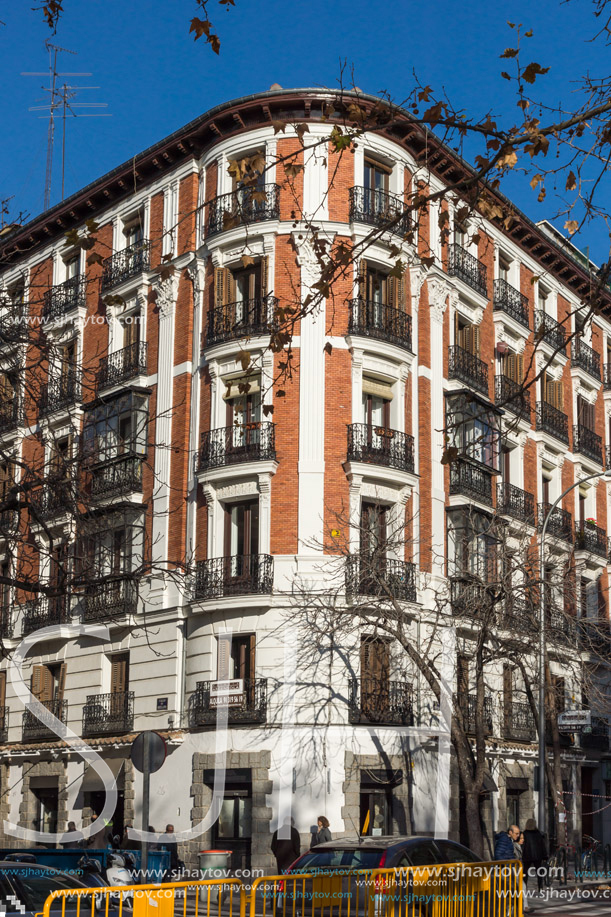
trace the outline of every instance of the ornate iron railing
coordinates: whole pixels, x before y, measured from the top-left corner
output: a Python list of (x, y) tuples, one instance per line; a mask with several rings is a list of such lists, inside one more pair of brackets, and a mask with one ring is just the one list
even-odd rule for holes
[(197, 562), (195, 576), (194, 597), (197, 601), (226, 596), (254, 594), (271, 594), (273, 587), (273, 556), (258, 554), (218, 557)]
[(87, 583), (84, 593), (81, 598), (82, 615), (83, 621), (104, 621), (110, 619), (121, 618), (136, 613), (138, 598), (138, 586), (134, 578), (126, 575), (111, 578), (101, 581)]
[(575, 531), (575, 550), (584, 550), (606, 559), (607, 557), (607, 537), (606, 530), (594, 524), (584, 523), (583, 525), (577, 524)]
[(417, 602), (416, 581), (416, 569), (413, 563), (385, 557), (381, 554), (368, 555), (364, 553), (351, 555), (346, 558), (345, 585), (347, 595), (355, 599), (360, 595), (381, 598), (387, 597), (409, 602)]
[(118, 735), (132, 730), (134, 723), (134, 692), (128, 691), (87, 696), (86, 703), (83, 708), (82, 736)]
[[(48, 720), (45, 722), (38, 719), (31, 710), (25, 710), (23, 715), (22, 726), (22, 738), (23, 742), (49, 740), (55, 737)], [(67, 701), (58, 699), (47, 701), (41, 701), (46, 710), (50, 714), (65, 724), (67, 715)]]
[(206, 345), (208, 346), (228, 340), (233, 340), (245, 337), (268, 335), (273, 331), (275, 321), (274, 317), (278, 302), (277, 298), (269, 294), (258, 298), (225, 304), (212, 309), (208, 314), (208, 325), (206, 335)]
[(558, 608), (548, 603), (546, 607), (546, 624), (549, 630), (557, 635), (560, 634), (573, 640), (576, 636), (576, 622), (573, 616)]
[(280, 187), (276, 184), (267, 184), (254, 188), (244, 188), (218, 196), (209, 204), (207, 230), (210, 235), (242, 225), (250, 224), (279, 218), (279, 195)]
[(406, 682), (364, 676), (351, 679), (348, 706), (350, 724), (375, 724), (412, 726), (414, 721), (413, 690), (411, 684)]
[(51, 379), (48, 383), (46, 388), (41, 391), (40, 398), (39, 413), (41, 417), (69, 407), (81, 398), (81, 382), (80, 375), (75, 372), (56, 379)]
[[(0, 638), (12, 639), (14, 630), (14, 623), (12, 609), (11, 605), (8, 602), (0, 607)], [(6, 585), (3, 589), (7, 589)]]
[(504, 629), (512, 631), (513, 634), (527, 632), (534, 630), (537, 625), (537, 616), (536, 607), (533, 602), (515, 598), (513, 595), (507, 595), (502, 608), (498, 615), (497, 620), (498, 626)]
[(200, 449), (196, 456), (196, 468), (201, 472), (214, 468), (240, 463), (275, 460), (276, 456), (275, 443), (275, 423), (254, 421), (244, 424), (234, 425), (203, 432), (201, 436)]
[(494, 311), (502, 311), (508, 314), (527, 329), (530, 327), (528, 305), (528, 298), (504, 279), (499, 278), (494, 281), (493, 304)]
[[(0, 348), (27, 340), (28, 334), (28, 324), (27, 322), (28, 310), (27, 304), (23, 302), (16, 304), (4, 301), (7, 308), (0, 312)], [(0, 296), (0, 308), (4, 303)]]
[(142, 489), (142, 478), (143, 460), (141, 456), (128, 455), (126, 456), (119, 456), (105, 463), (92, 467), (89, 473), (89, 495), (92, 500), (103, 499), (109, 497), (131, 493), (140, 493)]
[(99, 389), (120, 384), (139, 375), (147, 375), (147, 344), (143, 342), (136, 342), (120, 350), (101, 359), (97, 377), (97, 385)]
[(449, 256), (448, 273), (459, 278), (483, 296), (487, 296), (487, 267), (473, 255), (457, 243), (452, 243), (449, 247)]
[(599, 464), (603, 464), (602, 438), (594, 431), (582, 424), (573, 424), (573, 452), (579, 452)]
[(496, 404), (510, 411), (520, 418), (530, 421), (531, 409), (530, 391), (524, 390), (523, 385), (515, 381), (504, 375), (495, 375), (495, 400)]
[(611, 390), (611, 362), (609, 362), (604, 365), (603, 379), (604, 389), (608, 391)]
[(519, 741), (528, 742), (533, 741), (536, 735), (535, 723), (529, 703), (512, 703), (504, 708), (504, 730), (505, 738)]
[(150, 269), (150, 241), (142, 240), (136, 244), (115, 253), (103, 261), (102, 270), (101, 289), (103, 291), (126, 281)]
[(369, 337), (390, 342), (404, 348), (411, 352), (412, 347), (411, 324), (411, 317), (404, 312), (388, 305), (357, 297), (350, 301), (349, 334)]
[(11, 401), (0, 403), (0, 433), (6, 432), (16, 427), (22, 422), (23, 414), (21, 400), (17, 394)]
[(6, 706), (0, 706), (0, 742), (5, 743), (8, 738), (9, 714), (9, 707), (5, 705)]
[(453, 615), (461, 616), (466, 615), (474, 618), (484, 616), (488, 618), (492, 606), (495, 602), (494, 592), (501, 587), (494, 580), (494, 559), (491, 555), (488, 565), (491, 569), (486, 572), (486, 562), (483, 563), (482, 577), (467, 573), (454, 575), (450, 579), (450, 610)]
[(459, 459), (450, 463), (450, 494), (462, 494), (473, 498), (492, 506), (492, 479), (490, 474), (486, 472), (479, 466), (463, 460)]
[(0, 538), (5, 537), (16, 532), (19, 528), (20, 512), (18, 509), (5, 509), (0, 511)]
[(44, 627), (66, 623), (71, 619), (71, 603), (69, 594), (61, 596), (51, 597), (44, 596), (38, 599), (29, 601), (20, 606), (22, 611), (22, 632), (24, 636)]
[(571, 357), (573, 365), (581, 368), (595, 379), (601, 382), (601, 360), (600, 355), (584, 342), (578, 338), (572, 340), (571, 353)]
[[(243, 679), (243, 692), (241, 698), (238, 702), (230, 704), (227, 708), (228, 723), (232, 725), (266, 723), (267, 717), (267, 678)], [(189, 700), (188, 709), (189, 726), (193, 728), (211, 725), (215, 725), (217, 720), (217, 707), (215, 703), (215, 698), (211, 696), (211, 681), (197, 682), (195, 691)]]
[(536, 429), (547, 433), (553, 436), (567, 445), (569, 441), (568, 428), (568, 419), (567, 415), (546, 401), (537, 402), (536, 409)]
[[(571, 513), (565, 510), (560, 507), (556, 507), (551, 514), (546, 530), (546, 534), (559, 538), (568, 542), (572, 543), (573, 537), (572, 517)], [(538, 530), (542, 531), (545, 519), (553, 504), (545, 503), (538, 503)]]
[[(454, 695), (454, 702), (455, 710), (460, 710), (463, 720), (463, 725), (466, 733), (473, 734), (476, 732), (476, 721), (477, 699), (475, 695), (461, 695)], [(483, 716), (482, 720), (483, 730), (485, 735), (491, 735), (493, 728), (493, 703), (491, 695), (485, 695), (483, 699)]]
[(611, 631), (609, 621), (606, 617), (594, 618), (583, 617), (576, 622), (578, 639), (581, 646), (584, 650), (599, 654), (605, 658), (609, 657), (611, 649)]
[(349, 216), (350, 222), (361, 222), (381, 228), (385, 228), (401, 236), (407, 235), (411, 228), (411, 217), (409, 213), (405, 213), (405, 204), (399, 195), (376, 189), (368, 188), (361, 186), (355, 186), (349, 189), (350, 211)]
[(47, 487), (40, 493), (36, 496), (32, 495), (31, 501), (34, 506), (36, 512), (41, 520), (46, 520), (55, 516), (67, 513), (74, 509), (75, 503), (75, 494), (74, 485), (69, 481), (56, 481), (50, 480)]
[(580, 735), (580, 744), (582, 748), (607, 752), (610, 750), (610, 743), (611, 731), (609, 725), (603, 721), (598, 722), (594, 722), (589, 733), (583, 731)]
[(414, 472), (414, 440), (412, 436), (398, 431), (379, 426), (363, 424), (350, 424), (348, 430), (347, 461), (374, 463), (409, 472)]
[(539, 340), (549, 345), (554, 351), (562, 354), (566, 354), (566, 335), (565, 328), (554, 319), (542, 310), (535, 310), (535, 341)]
[(458, 380), (488, 396), (488, 367), (486, 363), (458, 345), (454, 345), (449, 348), (449, 378)]
[(65, 315), (74, 309), (86, 306), (86, 284), (84, 275), (78, 275), (52, 287), (44, 295), (42, 318), (46, 321), (53, 321)]
[(501, 483), (497, 485), (497, 511), (503, 515), (509, 516), (519, 521), (532, 525), (535, 523), (535, 504), (534, 495), (516, 486), (509, 483)]

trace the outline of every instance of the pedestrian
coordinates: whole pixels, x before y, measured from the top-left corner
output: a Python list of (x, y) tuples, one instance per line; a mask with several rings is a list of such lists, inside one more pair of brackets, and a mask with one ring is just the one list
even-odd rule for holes
[(92, 831), (86, 843), (87, 848), (102, 849), (107, 847), (112, 837), (112, 832), (110, 829), (110, 839), (109, 836), (109, 830), (108, 826), (103, 824), (96, 813), (92, 813), (90, 825), (92, 827)]
[(332, 835), (329, 828), (330, 824), (328, 819), (324, 816), (319, 816), (317, 820), (318, 830), (313, 836), (311, 844), (311, 847), (319, 846), (318, 845), (332, 840)]
[(178, 844), (174, 832), (174, 828), (173, 824), (166, 825), (165, 833), (159, 837), (159, 843), (160, 847), (165, 848), (170, 852), (170, 863), (168, 872), (173, 875), (177, 875), (181, 867), (181, 862), (178, 856)]
[(278, 875), (286, 872), (290, 866), (300, 856), (300, 836), (295, 826), (294, 818), (286, 818), (283, 826), (287, 829), (281, 833), (288, 835), (280, 838), (278, 829), (272, 834), (271, 849), (276, 859)]
[(74, 821), (68, 822), (67, 831), (63, 836), (64, 837), (70, 833), (76, 833), (77, 837), (74, 840), (64, 841), (62, 837), (61, 847), (65, 849), (78, 848), (83, 846), (84, 840), (82, 832), (78, 831)]
[[(155, 850), (159, 850), (159, 846), (156, 840), (154, 841), (148, 841), (148, 850), (150, 851)], [(156, 834), (154, 827), (149, 825), (148, 828), (148, 834)]]
[[(529, 818), (526, 823), (524, 833), (523, 860), (524, 880), (526, 885), (530, 876), (537, 875), (538, 892), (541, 892), (543, 888), (544, 878), (542, 867), (544, 862), (548, 856), (546, 843), (543, 835), (538, 829), (534, 818)], [(533, 874), (529, 871), (534, 868), (537, 872)]]
[(130, 838), (128, 831), (133, 827), (131, 823), (126, 823), (124, 826), (123, 836), (121, 842), (120, 848), (123, 850), (133, 850), (135, 851), (140, 850), (141, 844), (136, 838)]
[(507, 831), (498, 833), (495, 838), (494, 857), (495, 860), (511, 860), (516, 859), (514, 844), (519, 838), (520, 834), (520, 830), (518, 826), (514, 824), (509, 827)]

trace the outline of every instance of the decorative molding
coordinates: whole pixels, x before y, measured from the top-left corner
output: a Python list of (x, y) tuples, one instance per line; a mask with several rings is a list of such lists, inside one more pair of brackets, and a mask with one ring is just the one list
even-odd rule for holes
[(420, 297), (423, 285), (427, 278), (427, 272), (423, 266), (419, 264), (410, 268), (410, 283), (412, 306), (412, 312), (418, 312)]
[(160, 278), (154, 282), (153, 287), (157, 295), (156, 304), (159, 310), (160, 319), (166, 319), (173, 315), (178, 289), (179, 277), (176, 270), (170, 276), (164, 279)]
[[(297, 258), (298, 265), (302, 268), (302, 283), (309, 287), (316, 282), (320, 274), (320, 266), (311, 231), (301, 230), (294, 230), (291, 235)], [(318, 240), (328, 249), (331, 245), (335, 236), (335, 232), (324, 232), (320, 230), (317, 233)]]
[(259, 493), (259, 488), (257, 480), (249, 480), (216, 488), (216, 498), (220, 501), (248, 496)]
[(437, 322), (441, 323), (447, 307), (447, 299), (450, 293), (450, 287), (445, 281), (437, 277), (433, 277), (427, 280), (429, 299), (429, 304), (432, 316)]
[(205, 268), (202, 260), (195, 257), (189, 264), (186, 269), (188, 275), (193, 285), (194, 303), (205, 288)]

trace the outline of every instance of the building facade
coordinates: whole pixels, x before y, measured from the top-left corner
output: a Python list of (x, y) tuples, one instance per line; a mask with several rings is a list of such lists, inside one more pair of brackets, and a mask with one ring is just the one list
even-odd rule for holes
[[(69, 819), (85, 826), (104, 803), (104, 787), (96, 770), (27, 710), (19, 698), (10, 659), (25, 636), (32, 642), (22, 667), (24, 683), (45, 706), (110, 764), (120, 794), (114, 828), (140, 818), (140, 778), (128, 755), (138, 732), (154, 728), (167, 740), (167, 760), (152, 780), (151, 824), (195, 833), (181, 845), (189, 864), (203, 845), (232, 849), (235, 867), (272, 869), (270, 840), (288, 796), (305, 845), (318, 815), (328, 816), (334, 836), (369, 831), (400, 834), (437, 832), (465, 840), (463, 802), (454, 761), (442, 767), (439, 709), (406, 654), (364, 623), (342, 635), (308, 628), (307, 596), (330, 594), (339, 571), (348, 596), (373, 596), (361, 559), (381, 543), (379, 574), (409, 611), (416, 636), (434, 624), (448, 678), (468, 725), (474, 693), (468, 614), (474, 584), (486, 584), (499, 539), (490, 537), (490, 520), (502, 519), (506, 556), (533, 544), (549, 508), (568, 486), (607, 468), (611, 433), (611, 294), (594, 317), (579, 325), (592, 280), (589, 262), (549, 226), (532, 224), (517, 211), (509, 231), (477, 212), (459, 224), (457, 202), (433, 203), (419, 219), (402, 212), (411, 188), (420, 180), (436, 191), (467, 167), (440, 144), (423, 164), (424, 136), (403, 112), (365, 133), (350, 152), (338, 153), (329, 137), (343, 100), (325, 90), (276, 90), (221, 105), (26, 225), (3, 234), (1, 245), (0, 453), (4, 503), (1, 558), (4, 661), (0, 673), (2, 822), (61, 832)], [(607, 482), (593, 478), (570, 491), (549, 519), (549, 660), (559, 710), (593, 708), (593, 731), (562, 741), (563, 815), (571, 831), (611, 837), (599, 797), (611, 797), (611, 760), (607, 719), (609, 495)], [(536, 814), (536, 732), (522, 673), (492, 659), (486, 670), (486, 777), (481, 810), (487, 844), (496, 830)], [(323, 302), (295, 323), (288, 379), (286, 348), (277, 340), (279, 310), (305, 301), (321, 275), (316, 240), (363, 248)], [(531, 655), (536, 640), (519, 595), (525, 573), (516, 563), (514, 588), (495, 596), (500, 631)], [(259, 153), (266, 168), (255, 190), (228, 172), (230, 162)], [(221, 818), (199, 831), (223, 766)], [(38, 599), (19, 583), (27, 578), (51, 588)], [(562, 590), (557, 572), (567, 569), (573, 589)], [(75, 232), (94, 237), (92, 246), (81, 249)], [(347, 95), (369, 112), (376, 100)], [(227, 732), (216, 727), (222, 709), (227, 709)], [(5, 827), (4, 845), (21, 844)], [(41, 487), (22, 486), (37, 471)], [(450, 596), (439, 620), (439, 594)], [(581, 638), (595, 630), (596, 648)]]

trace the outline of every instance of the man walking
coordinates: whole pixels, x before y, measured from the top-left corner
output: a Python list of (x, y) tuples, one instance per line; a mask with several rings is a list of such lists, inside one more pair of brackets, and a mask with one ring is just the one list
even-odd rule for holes
[(286, 818), (284, 822), (282, 834), (289, 836), (280, 837), (278, 828), (272, 835), (271, 848), (276, 860), (278, 874), (283, 874), (296, 859), (300, 854), (300, 836), (294, 825), (294, 818)]
[(516, 859), (514, 847), (514, 842), (517, 842), (520, 836), (520, 830), (518, 826), (513, 823), (507, 831), (498, 833), (495, 838), (494, 857), (495, 860), (511, 860)]
[(173, 877), (177, 877), (181, 864), (178, 855), (178, 846), (174, 831), (174, 824), (166, 825), (165, 833), (159, 837), (159, 845), (161, 848), (165, 847), (170, 852), (170, 861), (169, 872)]
[(74, 821), (68, 822), (67, 831), (63, 837), (67, 837), (66, 834), (73, 833), (77, 833), (77, 838), (69, 841), (62, 841), (61, 847), (65, 849), (78, 848), (82, 846), (85, 841), (81, 832), (76, 830), (76, 826)]

